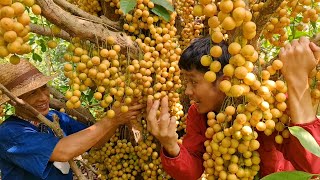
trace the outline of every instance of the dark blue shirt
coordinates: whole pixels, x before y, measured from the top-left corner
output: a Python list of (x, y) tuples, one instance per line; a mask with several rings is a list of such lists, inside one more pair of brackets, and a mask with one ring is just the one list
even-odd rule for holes
[[(14, 116), (10, 116), (4, 123), (0, 125), (0, 167), (2, 175), (2, 180), (38, 180), (42, 179), (49, 180), (72, 180), (72, 172), (70, 168), (69, 174), (62, 174), (60, 170), (55, 167), (49, 160), (54, 149), (59, 140), (54, 134), (53, 131), (45, 126), (39, 126), (39, 128), (29, 122)], [(58, 114), (60, 126), (63, 130), (66, 136), (74, 133), (86, 128), (87, 126), (75, 120), (63, 113), (56, 111), (50, 111), (46, 117), (52, 121), (53, 114)]]

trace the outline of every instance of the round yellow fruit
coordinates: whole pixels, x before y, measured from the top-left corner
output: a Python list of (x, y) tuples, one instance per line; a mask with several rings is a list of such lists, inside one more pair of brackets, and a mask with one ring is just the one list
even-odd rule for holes
[(216, 73), (211, 71), (207, 71), (204, 76), (204, 79), (208, 81), (209, 82), (214, 82), (216, 79)]

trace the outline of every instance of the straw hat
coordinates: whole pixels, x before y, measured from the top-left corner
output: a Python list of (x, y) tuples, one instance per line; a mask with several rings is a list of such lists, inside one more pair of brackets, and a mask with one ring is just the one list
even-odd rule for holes
[[(14, 65), (10, 63), (0, 64), (0, 83), (6, 87), (13, 95), (18, 96), (19, 96), (36, 89), (44, 85), (54, 77), (52, 77), (43, 75), (40, 71), (29, 62), (26, 60), (21, 60), (19, 64), (15, 65)], [(4, 93), (2, 96), (2, 99), (0, 95), (0, 105), (8, 101), (9, 101), (9, 99)]]

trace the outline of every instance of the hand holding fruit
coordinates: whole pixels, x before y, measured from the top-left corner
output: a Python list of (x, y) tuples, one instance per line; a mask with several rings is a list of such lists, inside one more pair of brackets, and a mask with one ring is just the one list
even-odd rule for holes
[(146, 106), (142, 104), (136, 104), (131, 106), (126, 110), (123, 110), (122, 106), (113, 107), (112, 110), (110, 110), (108, 111), (106, 116), (102, 119), (107, 119), (111, 121), (111, 123), (117, 126), (128, 123), (132, 120), (138, 117), (136, 116), (141, 113), (141, 110)]
[(158, 100), (154, 101), (154, 102), (150, 99), (148, 99), (147, 106), (147, 125), (148, 131), (158, 139), (170, 156), (177, 156), (179, 153), (180, 149), (177, 143), (178, 137), (177, 133), (176, 132), (176, 121), (175, 117), (170, 117), (168, 103), (168, 97), (164, 97), (161, 101), (161, 106), (160, 115), (158, 119), (157, 116), (157, 109), (158, 111), (160, 105), (160, 101)]

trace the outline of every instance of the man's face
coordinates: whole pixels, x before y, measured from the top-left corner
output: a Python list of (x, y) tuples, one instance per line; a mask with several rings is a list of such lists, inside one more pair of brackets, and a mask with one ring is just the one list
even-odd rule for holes
[[(210, 83), (204, 79), (204, 73), (201, 72), (194, 69), (190, 71), (182, 70), (182, 74), (186, 81), (186, 87), (185, 94), (189, 96), (189, 98), (195, 102), (195, 105), (199, 113), (203, 114), (208, 112), (213, 111), (219, 112), (221, 106), (224, 100), (225, 96), (225, 94), (218, 89), (219, 82)], [(215, 81), (219, 81), (218, 79)]]
[(50, 93), (49, 89), (46, 84), (43, 86), (27, 93), (22, 95), (19, 97), (38, 111), (43, 115), (47, 115), (49, 111)]

